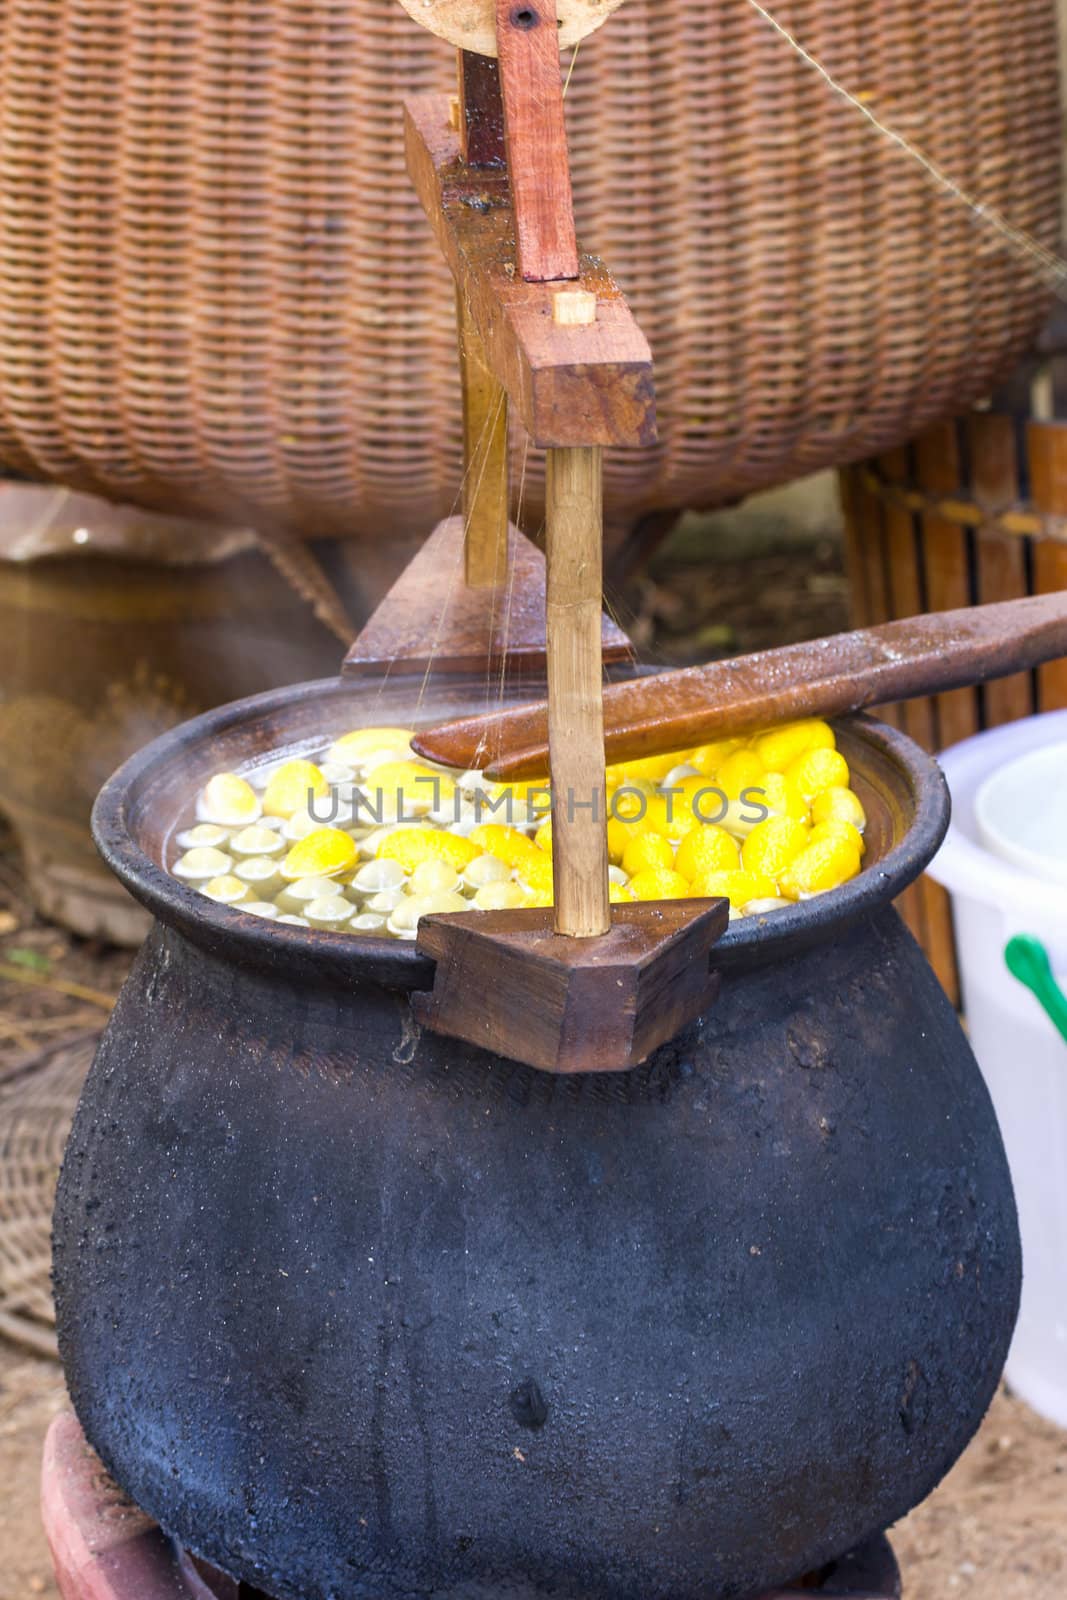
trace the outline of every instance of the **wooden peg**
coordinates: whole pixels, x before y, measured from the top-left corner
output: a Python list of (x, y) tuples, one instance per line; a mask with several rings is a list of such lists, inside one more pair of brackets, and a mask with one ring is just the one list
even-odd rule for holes
[(572, 190), (566, 136), (556, 0), (497, 0), (497, 37), (508, 162), (514, 210), (519, 271), (529, 283), (578, 278), (580, 269), (573, 212)]
[(553, 786), (553, 847), (556, 933), (585, 939), (606, 933), (612, 924), (609, 894), (601, 640), (603, 519), (602, 508), (602, 449), (592, 446), (548, 451), (546, 494), (547, 546), (547, 592), (546, 615), (550, 758)]
[(597, 298), (595, 294), (587, 290), (574, 289), (557, 291), (553, 297), (553, 321), (559, 327), (588, 327), (594, 325), (597, 319)]
[(507, 576), (509, 500), (508, 463), (508, 397), (487, 364), (484, 348), (461, 289), (457, 293), (457, 315), (463, 400), (464, 464), (465, 580), (470, 588), (487, 589), (501, 585)]

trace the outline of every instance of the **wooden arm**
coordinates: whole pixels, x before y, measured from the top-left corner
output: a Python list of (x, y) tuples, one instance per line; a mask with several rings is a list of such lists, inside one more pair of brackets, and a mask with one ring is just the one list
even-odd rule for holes
[[(707, 741), (806, 716), (831, 717), (1004, 677), (1067, 656), (1067, 592), (912, 618), (690, 669), (664, 673), (608, 688), (604, 695), (606, 759), (611, 763), (691, 747)], [(419, 734), (415, 747), (427, 758), (460, 768), (485, 767), (496, 780), (541, 776), (549, 769), (546, 706), (533, 705), (497, 715), (468, 719)]]

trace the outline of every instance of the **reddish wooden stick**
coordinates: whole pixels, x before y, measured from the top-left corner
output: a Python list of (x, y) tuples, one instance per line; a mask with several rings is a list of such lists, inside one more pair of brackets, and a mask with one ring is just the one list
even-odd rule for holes
[[(604, 694), (607, 760), (611, 763), (689, 747), (714, 739), (812, 715), (826, 718), (984, 682), (1067, 657), (1067, 592), (917, 617), (704, 666), (665, 673), (610, 687)], [(540, 776), (548, 770), (547, 712), (543, 703), (496, 715), (470, 718), (418, 734), (415, 749), (432, 760), (462, 769), (485, 767), (493, 780)]]
[(514, 211), (519, 269), (524, 280), (538, 282), (577, 278), (580, 273), (565, 125), (556, 0), (497, 0), (497, 39), (510, 181)]

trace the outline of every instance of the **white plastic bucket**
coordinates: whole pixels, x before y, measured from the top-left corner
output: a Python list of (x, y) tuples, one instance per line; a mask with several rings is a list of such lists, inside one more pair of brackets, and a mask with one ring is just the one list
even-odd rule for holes
[[(1066, 711), (1032, 718), (984, 733), (952, 748), (939, 758), (952, 793), (953, 819), (945, 843), (928, 870), (951, 892), (965, 1013), (972, 1042), (1000, 1122), (1016, 1192), (1023, 1246), (1024, 1277), (1020, 1317), (1005, 1373), (1014, 1390), (1044, 1416), (1067, 1428), (1067, 1045), (1033, 994), (1008, 972), (1003, 955), (1008, 941), (1017, 934), (1032, 934), (1044, 944), (1060, 988), (1067, 988), (1067, 887), (1051, 859), (1043, 861), (1040, 848), (1060, 827), (1067, 834), (1067, 784), (1058, 782), (1047, 759), (1030, 753), (1067, 743)], [(1025, 760), (1010, 776), (1004, 770)]]

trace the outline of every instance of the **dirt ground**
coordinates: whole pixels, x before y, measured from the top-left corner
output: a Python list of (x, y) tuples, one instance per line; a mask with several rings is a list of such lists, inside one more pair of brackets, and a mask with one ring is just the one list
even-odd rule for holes
[(54, 1362), (27, 1356), (0, 1340), (0, 1600), (29, 1600), (32, 1596), (57, 1594), (48, 1552), (40, 1522), (38, 1477), (43, 1441), (50, 1420), (67, 1403), (60, 1370)]
[(669, 666), (680, 666), (794, 643), (848, 629), (848, 587), (842, 563), (841, 545), (831, 530), (801, 550), (775, 547), (741, 551), (727, 546), (712, 560), (700, 523), (694, 527), (683, 523), (645, 570), (634, 576), (621, 593), (609, 596), (614, 613), (645, 659)]
[[(1002, 1393), (970, 1450), (934, 1496), (897, 1529), (893, 1540), (904, 1571), (906, 1600), (1067, 1600), (1067, 1435), (1042, 1422), (1020, 1402)], [(831, 632), (846, 626), (846, 589), (837, 545), (829, 538), (805, 553), (775, 551), (709, 563), (705, 552), (677, 544), (630, 586), (618, 609), (650, 657), (685, 662)], [(42, 1046), (99, 1025), (129, 963), (127, 955), (73, 939), (37, 918), (27, 900), (10, 840), (0, 835), (0, 1080)], [(48, 1421), (67, 1403), (58, 1365), (30, 1355), (0, 1340), (0, 1600), (56, 1594), (38, 1513), (38, 1472)]]

